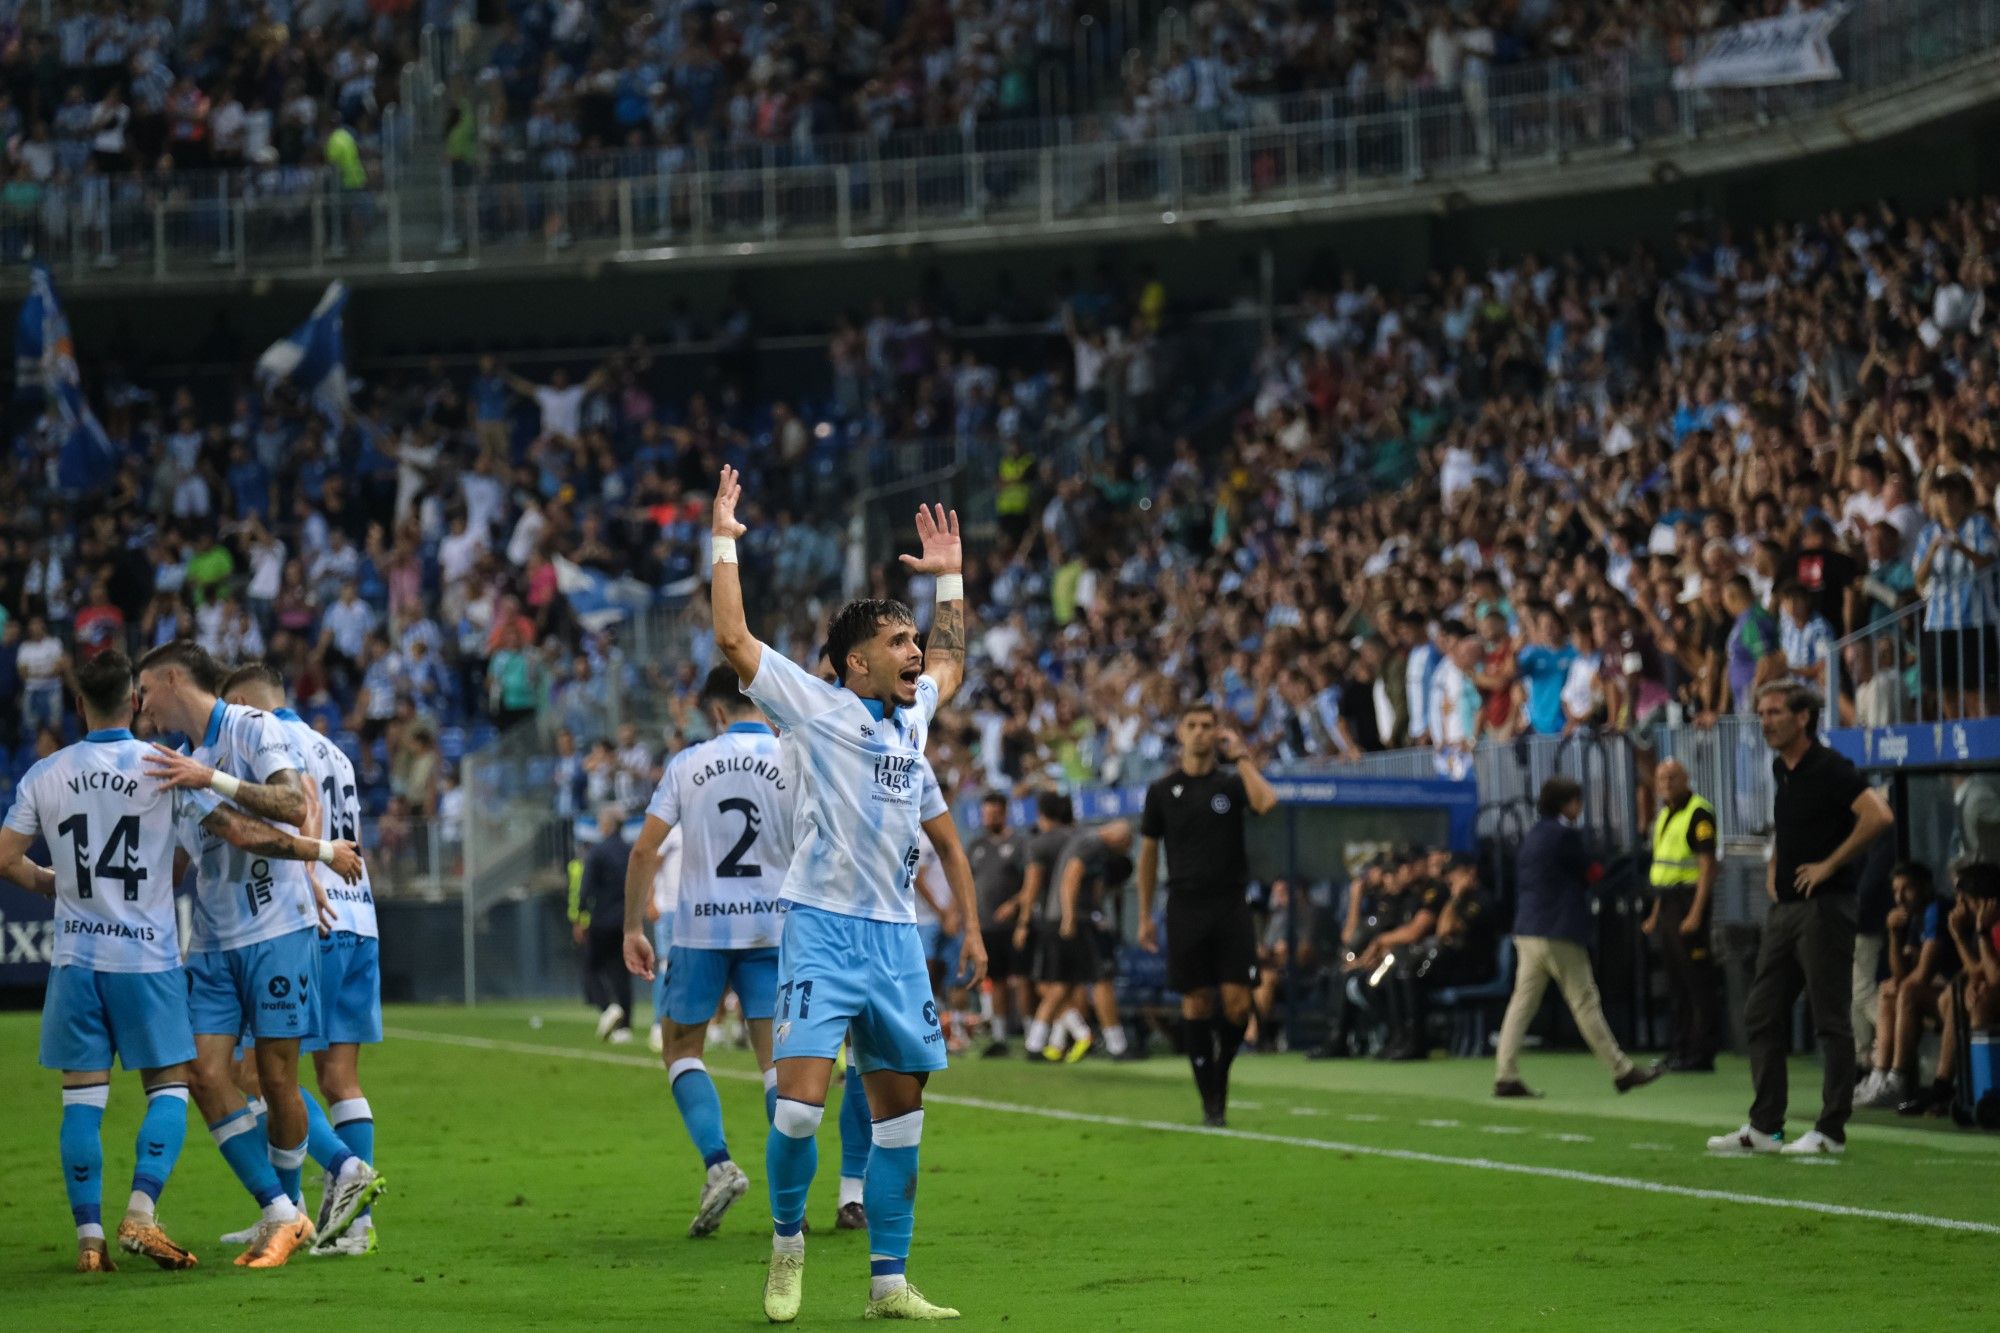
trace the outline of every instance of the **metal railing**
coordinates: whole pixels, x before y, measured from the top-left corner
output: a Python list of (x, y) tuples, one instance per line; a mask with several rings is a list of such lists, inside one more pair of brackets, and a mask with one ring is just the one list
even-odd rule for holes
[(413, 266), (532, 265), (563, 261), (577, 247), (630, 259), (661, 258), (776, 240), (848, 243), (906, 236), (991, 235), (997, 229), (1227, 215), (1251, 205), (1312, 203), (1355, 192), (1548, 164), (1579, 154), (1623, 155), (1642, 142), (1694, 140), (1723, 130), (1751, 130), (1935, 73), (2000, 45), (2000, 0), (1935, 0), (1913, 5), (1878, 1), (1852, 13), (1837, 32), (1844, 76), (1823, 84), (1753, 90), (1675, 90), (1666, 64), (1599, 64), (1579, 83), (1550, 67), (1535, 75), (1502, 71), (1476, 85), (1415, 91), (1395, 101), (1330, 94), (1252, 103), (1234, 125), (1199, 118), (1150, 139), (1075, 138), (1090, 122), (1073, 122), (1068, 142), (810, 163), (760, 147), (757, 164), (710, 168), (704, 159), (665, 159), (651, 151), (592, 157), (590, 171), (452, 187), (443, 172), (416, 170), (404, 188), (345, 193), (324, 189), (300, 198), (161, 199), (115, 190), (83, 211), (46, 208), (0, 221), (0, 265), (35, 256), (78, 277), (106, 269), (167, 281), (245, 272), (306, 274)]
[(1936, 557), (1931, 583), (1920, 599), (1837, 641), (1826, 665), (1826, 726), (1884, 727), (1957, 718), (1986, 718), (2000, 711), (2000, 643), (2000, 564), (1976, 571), (1964, 571), (1965, 557), (1946, 550)]
[[(1632, 847), (1644, 842), (1650, 831), (1640, 825), (1638, 791), (1644, 770), (1633, 738), (1618, 732), (1579, 731), (1568, 736), (1531, 736), (1482, 743), (1472, 751), (1470, 773), (1479, 791), (1481, 836), (1496, 836), (1509, 811), (1532, 810), (1541, 785), (1559, 773), (1579, 781), (1585, 792), (1584, 823), (1613, 847)], [(1656, 759), (1674, 758), (1687, 765), (1692, 786), (1715, 806), (1724, 842), (1751, 842), (1769, 833), (1773, 791), (1769, 755), (1754, 717), (1725, 715), (1708, 728), (1689, 725), (1656, 728), (1644, 738)], [(1327, 775), (1411, 779), (1465, 770), (1430, 748), (1411, 748), (1372, 754), (1358, 760), (1294, 767)]]

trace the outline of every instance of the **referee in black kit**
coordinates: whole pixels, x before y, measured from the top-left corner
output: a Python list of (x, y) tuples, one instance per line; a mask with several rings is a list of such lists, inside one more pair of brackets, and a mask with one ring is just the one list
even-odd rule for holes
[[(1152, 908), (1163, 840), (1169, 869), (1167, 915), (1169, 984), (1182, 995), (1183, 1042), (1203, 1104), (1205, 1125), (1225, 1125), (1228, 1073), (1249, 1021), (1256, 955), (1254, 922), (1246, 898), (1248, 871), (1244, 823), (1246, 810), (1261, 816), (1278, 805), (1278, 794), (1258, 771), (1235, 733), (1219, 730), (1214, 708), (1198, 701), (1183, 709), (1176, 729), (1181, 748), (1180, 768), (1149, 785), (1144, 801), (1137, 872), (1140, 910), (1139, 943), (1150, 952), (1159, 948)], [(1219, 990), (1222, 1013), (1217, 1019), (1214, 1001)]]
[[(1764, 924), (1755, 973), (1745, 1005), (1745, 1031), (1754, 1089), (1748, 1123), (1739, 1130), (1708, 1139), (1710, 1152), (1732, 1155), (1779, 1152), (1790, 1155), (1840, 1154), (1844, 1150), (1846, 1125), (1852, 1110), (1856, 1063), (1850, 1013), (1851, 983), (1857, 920), (1856, 891), (1865, 852), (1895, 822), (1889, 807), (1849, 761), (1817, 741), (1819, 697), (1798, 682), (1780, 681), (1762, 687), (1755, 699), (1763, 737), (1774, 755), (1775, 794), (1772, 845), (1765, 886), (1772, 902)], [(1792, 1009), (1802, 988), (1808, 995), (1824, 1064), (1821, 1112), (1813, 1129), (1793, 1142), (1783, 1143)]]

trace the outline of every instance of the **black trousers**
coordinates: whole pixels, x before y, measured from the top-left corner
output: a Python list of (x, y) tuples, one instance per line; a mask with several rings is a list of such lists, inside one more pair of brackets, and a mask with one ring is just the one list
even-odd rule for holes
[(590, 1003), (600, 1009), (612, 1004), (620, 1006), (627, 1016), (619, 1025), (628, 1027), (633, 1004), (632, 979), (623, 962), (623, 927), (616, 930), (588, 930), (585, 940), (585, 994)]
[(1773, 904), (1764, 924), (1756, 970), (1745, 1005), (1745, 1022), (1754, 1093), (1749, 1119), (1752, 1127), (1770, 1135), (1782, 1130), (1787, 1110), (1787, 1059), (1793, 1006), (1802, 990), (1808, 997), (1823, 1061), (1822, 1107), (1815, 1127), (1829, 1138), (1844, 1141), (1845, 1126), (1851, 1114), (1856, 1065), (1850, 1011), (1857, 908), (1853, 893), (1835, 891), (1802, 901)]
[(1719, 1017), (1718, 979), (1712, 952), (1710, 913), (1705, 915), (1697, 932), (1683, 934), (1680, 927), (1697, 895), (1694, 886), (1678, 886), (1661, 891), (1656, 938), (1660, 940), (1670, 999), (1672, 1033), (1671, 1054), (1675, 1060), (1691, 1063), (1711, 1063), (1717, 1053)]

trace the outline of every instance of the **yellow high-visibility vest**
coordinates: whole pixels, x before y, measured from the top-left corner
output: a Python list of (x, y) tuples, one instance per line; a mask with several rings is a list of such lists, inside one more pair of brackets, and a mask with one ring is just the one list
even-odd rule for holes
[(1032, 489), (1029, 477), (1035, 466), (1035, 459), (1024, 454), (1013, 458), (1003, 457), (999, 463), (999, 485), (996, 497), (996, 512), (1003, 515), (1021, 515), (1027, 513), (1032, 499)]
[(1693, 831), (1698, 823), (1703, 824), (1702, 837), (1713, 840), (1716, 832), (1716, 816), (1713, 808), (1703, 797), (1693, 795), (1677, 812), (1662, 807), (1656, 818), (1653, 839), (1650, 881), (1654, 888), (1664, 888), (1696, 885), (1700, 877), (1700, 862), (1691, 845)]

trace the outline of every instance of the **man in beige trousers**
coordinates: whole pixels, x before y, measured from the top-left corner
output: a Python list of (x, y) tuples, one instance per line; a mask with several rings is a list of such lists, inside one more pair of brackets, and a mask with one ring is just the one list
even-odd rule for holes
[(1638, 1068), (1618, 1045), (1605, 1022), (1587, 948), (1592, 926), (1589, 896), (1592, 863), (1577, 825), (1584, 805), (1579, 783), (1558, 775), (1545, 782), (1538, 796), (1538, 822), (1528, 831), (1516, 855), (1518, 898), (1514, 929), (1517, 960), (1514, 988), (1500, 1033), (1494, 1095), (1502, 1098), (1537, 1096), (1519, 1078), (1518, 1055), (1528, 1027), (1539, 1010), (1549, 980), (1555, 980), (1587, 1045), (1614, 1076), (1614, 1087), (1620, 1094), (1658, 1079), (1664, 1070), (1658, 1063)]

